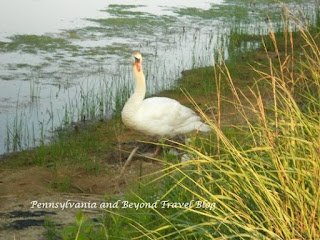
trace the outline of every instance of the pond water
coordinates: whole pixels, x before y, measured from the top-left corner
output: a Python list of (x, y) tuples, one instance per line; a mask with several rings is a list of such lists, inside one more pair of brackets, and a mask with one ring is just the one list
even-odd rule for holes
[[(265, 12), (279, 17), (282, 9), (270, 0), (262, 3), (252, 0), (238, 0), (160, 1), (122, 0), (112, 1), (62, 0), (0, 0), (0, 154), (24, 149), (48, 142), (52, 133), (62, 126), (71, 126), (74, 122), (109, 117), (120, 108), (132, 89), (132, 81), (130, 64), (133, 51), (141, 51), (144, 56), (144, 68), (148, 83), (148, 93), (152, 94), (174, 86), (182, 71), (195, 67), (213, 65), (215, 49), (224, 45), (224, 38), (220, 36), (227, 36), (231, 27), (242, 22), (250, 32), (260, 34), (266, 31)], [(301, 9), (311, 12), (310, 17), (319, 4), (311, 1), (287, 1), (291, 9)]]

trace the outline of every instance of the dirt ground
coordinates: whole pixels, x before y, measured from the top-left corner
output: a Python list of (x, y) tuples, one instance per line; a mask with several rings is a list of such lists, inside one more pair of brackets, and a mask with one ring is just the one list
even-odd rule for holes
[[(71, 207), (71, 204), (87, 203), (87, 207), (80, 208), (87, 218), (96, 219), (103, 213), (103, 209), (99, 208), (99, 204), (104, 201), (106, 195), (111, 195), (120, 198), (126, 190), (136, 184), (141, 175), (148, 174), (161, 169), (162, 165), (153, 161), (148, 160), (141, 157), (135, 156), (125, 170), (122, 181), (118, 181), (119, 175), (123, 166), (118, 163), (109, 163), (105, 165), (106, 171), (97, 175), (91, 174), (84, 171), (72, 171), (62, 168), (55, 172), (50, 168), (34, 166), (16, 170), (12, 169), (0, 169), (0, 240), (18, 239), (46, 239), (42, 234), (47, 230), (44, 226), (46, 220), (57, 224), (57, 229), (75, 222), (75, 217), (79, 210), (77, 207)], [(71, 176), (72, 181), (68, 183), (68, 192), (59, 191), (58, 185), (63, 186), (57, 180), (57, 174), (63, 176)], [(51, 207), (44, 203), (65, 203), (69, 204), (63, 209), (62, 205), (56, 208)]]

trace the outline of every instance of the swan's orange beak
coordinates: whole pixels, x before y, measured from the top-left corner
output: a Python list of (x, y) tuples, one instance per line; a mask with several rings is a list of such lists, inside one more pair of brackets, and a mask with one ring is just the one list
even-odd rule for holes
[(139, 73), (141, 69), (141, 66), (140, 59), (136, 58), (135, 59), (135, 64), (138, 71)]
[(141, 69), (141, 64), (138, 62), (136, 63), (136, 67), (138, 71), (139, 73)]

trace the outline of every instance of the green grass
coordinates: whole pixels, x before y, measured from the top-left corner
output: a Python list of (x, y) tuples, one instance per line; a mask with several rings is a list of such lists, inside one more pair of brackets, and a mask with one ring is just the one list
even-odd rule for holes
[(95, 172), (96, 165), (91, 156), (96, 154), (97, 152), (102, 155), (107, 153), (113, 145), (113, 143), (101, 140), (105, 138), (114, 138), (115, 131), (108, 131), (118, 124), (116, 120), (107, 123), (103, 122), (93, 124), (84, 128), (80, 126), (75, 126), (74, 129), (66, 130), (57, 133), (59, 136), (49, 145), (43, 145), (33, 150), (25, 151), (21, 153), (14, 153), (8, 157), (8, 162), (7, 160), (8, 167), (13, 166), (20, 167), (18, 166), (39, 165), (48, 165), (58, 167), (67, 166), (71, 166), (75, 168), (82, 169)]

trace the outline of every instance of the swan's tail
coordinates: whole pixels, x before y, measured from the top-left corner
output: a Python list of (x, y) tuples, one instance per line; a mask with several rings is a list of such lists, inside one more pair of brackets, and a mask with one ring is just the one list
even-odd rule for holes
[(198, 131), (203, 132), (208, 132), (212, 131), (212, 128), (208, 125), (204, 123), (200, 122), (199, 126), (195, 129)]
[(177, 129), (175, 129), (175, 135), (184, 134), (189, 133), (187, 132), (197, 131), (204, 132), (208, 132), (212, 131), (211, 127), (208, 125), (200, 121), (197, 121), (190, 123), (183, 126)]

